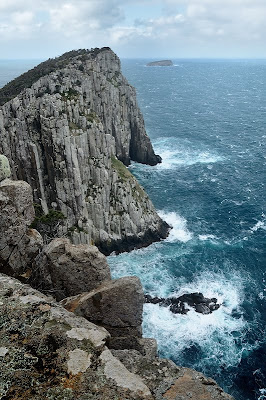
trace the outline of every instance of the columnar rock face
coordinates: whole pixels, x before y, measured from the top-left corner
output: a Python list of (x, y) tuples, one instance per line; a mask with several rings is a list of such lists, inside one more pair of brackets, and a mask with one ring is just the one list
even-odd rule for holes
[(58, 301), (69, 296), (73, 296), (83, 292), (87, 292), (99, 286), (103, 282), (111, 279), (110, 270), (105, 257), (95, 246), (87, 245), (74, 245), (70, 243), (69, 239), (59, 238), (51, 241), (36, 258), (33, 274), (31, 280), (32, 284), (41, 290), (51, 293)]
[(34, 219), (34, 212), (31, 187), (25, 182), (21, 181), (12, 181), (8, 179), (4, 179), (0, 184), (0, 271), (16, 277), (22, 276), (30, 271), (32, 262), (34, 258), (38, 253), (43, 243), (41, 236), (35, 229), (28, 228)]
[[(112, 250), (121, 251), (148, 244), (168, 235), (168, 226), (160, 219), (145, 192), (125, 166), (132, 160), (153, 165), (160, 161), (160, 157), (155, 155), (144, 127), (143, 118), (137, 105), (135, 91), (121, 74), (119, 58), (110, 49), (104, 48), (95, 52), (71, 52), (72, 56), (62, 60), (61, 64), (46, 75), (41, 77), (29, 87), (0, 107), (0, 152), (6, 155), (10, 160), (13, 178), (26, 180), (34, 189), (34, 202), (42, 204), (42, 210), (46, 214), (52, 209), (61, 211), (66, 218), (59, 234), (69, 234), (75, 243), (96, 243), (104, 253), (109, 254)], [(4, 87), (0, 93), (0, 98), (7, 91)]]

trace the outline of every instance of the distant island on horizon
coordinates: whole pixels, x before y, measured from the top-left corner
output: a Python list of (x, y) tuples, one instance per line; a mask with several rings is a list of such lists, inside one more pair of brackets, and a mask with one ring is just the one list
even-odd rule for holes
[(147, 63), (146, 66), (173, 66), (173, 62), (170, 60), (158, 60), (160, 61), (155, 61)]

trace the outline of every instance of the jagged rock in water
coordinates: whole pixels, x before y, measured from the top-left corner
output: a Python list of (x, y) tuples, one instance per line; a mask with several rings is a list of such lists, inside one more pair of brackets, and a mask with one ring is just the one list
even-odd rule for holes
[(159, 304), (163, 306), (169, 306), (170, 311), (176, 314), (187, 314), (189, 310), (186, 305), (190, 306), (194, 308), (196, 312), (204, 314), (209, 314), (218, 309), (220, 306), (217, 302), (217, 298), (205, 298), (202, 293), (195, 293), (185, 294), (181, 296), (177, 297), (161, 298), (157, 297), (153, 297), (149, 295), (145, 295), (145, 299), (146, 303)]
[(9, 162), (6, 156), (0, 154), (0, 182), (6, 178), (9, 178), (11, 175), (11, 171), (10, 167)]
[(132, 160), (153, 165), (160, 162), (160, 157), (155, 155), (150, 140), (145, 131), (143, 118), (137, 105), (135, 90), (128, 83), (121, 73), (119, 59), (109, 48), (103, 48), (96, 51), (73, 51), (53, 60), (49, 60), (10, 83), (0, 90), (0, 98), (2, 105), (0, 109), (0, 151), (9, 158), (13, 178), (26, 180), (33, 188), (35, 203), (41, 202), (43, 213), (49, 215), (49, 210), (59, 210), (66, 218), (58, 229), (60, 235), (70, 235), (75, 243), (94, 243), (106, 254), (127, 250), (147, 245), (168, 235), (169, 226), (161, 220), (145, 192), (126, 167)]
[(1, 322), (0, 339), (0, 397), (10, 399), (55, 399), (82, 400), (86, 399), (101, 400), (121, 399), (126, 400), (174, 400), (178, 399), (233, 400), (233, 398), (222, 391), (214, 381), (193, 370), (178, 367), (171, 361), (148, 357), (143, 357), (137, 350), (111, 351), (106, 347), (109, 335), (106, 330), (66, 310), (51, 298), (12, 278), (0, 274), (0, 318)]
[(32, 194), (32, 189), (26, 182), (20, 181), (13, 181), (9, 179), (5, 179), (0, 182), (0, 271), (16, 277), (22, 277), (26, 274), (30, 274), (32, 261), (38, 253), (43, 244), (41, 236), (35, 229), (29, 228), (34, 218), (34, 212)]
[(77, 296), (64, 299), (61, 303), (66, 309), (86, 318), (90, 321), (94, 322), (103, 326), (109, 331), (116, 345), (115, 347), (130, 348), (141, 347), (136, 338), (141, 338), (142, 329), (141, 329), (144, 298), (143, 289), (139, 278), (135, 277), (124, 277), (119, 279), (103, 283), (102, 285), (88, 293), (83, 293)]
[(69, 239), (61, 238), (53, 239), (47, 246), (46, 245), (36, 259), (33, 270), (33, 273), (30, 281), (32, 285), (42, 291), (51, 293), (58, 300), (92, 290), (100, 285), (105, 281), (111, 279), (110, 269), (107, 264), (106, 257), (100, 253), (96, 246), (88, 245), (74, 245), (70, 243)]

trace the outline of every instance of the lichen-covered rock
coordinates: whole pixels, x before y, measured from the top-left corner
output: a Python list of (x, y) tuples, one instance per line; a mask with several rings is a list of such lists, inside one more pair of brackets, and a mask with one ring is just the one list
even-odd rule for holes
[[(141, 337), (141, 331), (142, 317), (144, 298), (143, 289), (139, 278), (135, 277), (124, 277), (119, 279), (103, 283), (102, 285), (88, 293), (84, 293), (73, 297), (64, 299), (61, 303), (66, 309), (91, 321), (105, 327), (111, 334), (111, 338), (119, 338), (120, 342), (119, 348), (135, 348), (135, 343), (138, 337)], [(125, 345), (122, 344), (124, 340)]]
[(139, 376), (128, 371), (124, 365), (105, 348), (105, 343), (109, 336), (106, 330), (70, 313), (52, 299), (29, 287), (9, 277), (0, 274), (0, 398), (34, 400), (58, 399), (79, 400), (113, 400), (117, 399), (152, 400), (151, 392)]
[(52, 299), (13, 278), (0, 274), (0, 398), (27, 400), (56, 400), (60, 399), (75, 400), (188, 400), (192, 399), (207, 400), (233, 400), (233, 398), (222, 391), (213, 380), (205, 377), (200, 373), (186, 368), (177, 367), (173, 362), (156, 358), (144, 357), (136, 350), (111, 351), (105, 346), (109, 339), (109, 333), (104, 329), (70, 312)]
[(61, 238), (53, 239), (47, 246), (46, 245), (36, 259), (31, 280), (32, 285), (39, 288), (40, 290), (52, 293), (54, 297), (58, 300), (92, 290), (97, 287), (103, 282), (111, 279), (110, 270), (104, 255), (100, 253), (97, 247), (89, 245), (74, 245), (70, 243), (69, 239)]
[(0, 182), (6, 178), (9, 178), (11, 175), (11, 171), (10, 167), (9, 162), (6, 156), (0, 154)]
[(224, 392), (213, 379), (207, 378), (202, 374), (194, 370), (177, 366), (170, 360), (157, 358), (152, 360), (147, 357), (143, 357), (137, 350), (112, 350), (112, 354), (122, 362), (129, 371), (142, 377), (143, 381), (149, 388), (155, 400), (228, 400), (234, 400), (233, 397)]
[(26, 182), (20, 181), (13, 181), (9, 179), (5, 179), (0, 184), (0, 268), (0, 272), (4, 272), (10, 275), (17, 277), (26, 273), (31, 269), (31, 262), (38, 253), (42, 245), (42, 238), (36, 230), (28, 228), (33, 220), (35, 215), (33, 206), (32, 189)]

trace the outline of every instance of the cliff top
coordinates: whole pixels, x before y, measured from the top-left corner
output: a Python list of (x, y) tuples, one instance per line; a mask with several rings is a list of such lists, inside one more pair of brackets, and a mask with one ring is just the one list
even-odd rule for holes
[(74, 50), (67, 52), (60, 56), (55, 58), (50, 58), (16, 78), (9, 82), (4, 87), (0, 89), (0, 105), (2, 105), (15, 97), (23, 90), (31, 87), (33, 83), (34, 83), (44, 76), (59, 69), (65, 68), (73, 59), (78, 59), (84, 61), (87, 59), (95, 59), (98, 54), (102, 52), (107, 50), (111, 51), (110, 47), (104, 47), (100, 49), (98, 48), (90, 49), (92, 50), (84, 49)]

